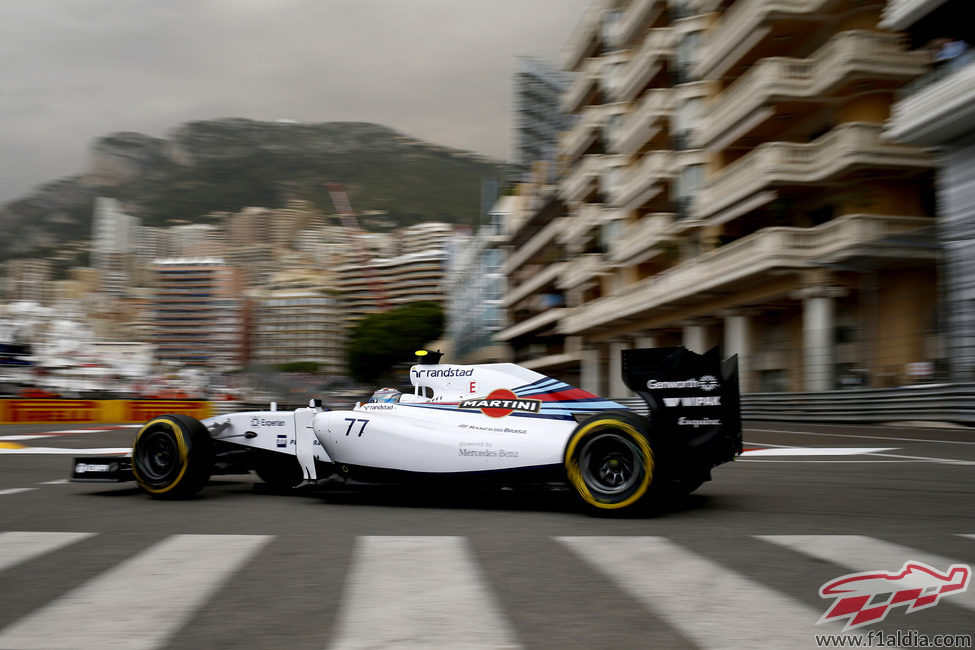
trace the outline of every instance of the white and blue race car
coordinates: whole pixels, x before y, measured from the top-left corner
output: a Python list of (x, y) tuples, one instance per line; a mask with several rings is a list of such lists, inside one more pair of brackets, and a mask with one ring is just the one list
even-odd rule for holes
[(166, 499), (188, 498), (203, 489), (212, 475), (252, 471), (277, 490), (310, 486), (348, 488), (409, 483), (458, 489), (486, 487), (546, 487), (573, 491), (583, 505), (594, 511), (626, 511), (648, 506), (669, 493), (688, 493), (710, 478), (711, 469), (742, 452), (736, 357), (722, 362), (717, 348), (701, 356), (680, 347), (628, 350), (622, 352), (623, 382), (647, 402), (649, 416), (526, 368), (508, 363), (473, 365), (440, 364), (440, 353), (424, 353), (410, 369), (412, 393), (382, 388), (370, 399), (347, 410), (325, 410), (316, 402), (293, 411), (269, 410), (224, 414), (200, 421), (179, 413), (150, 419), (136, 434), (130, 457), (108, 464), (98, 458), (76, 458), (73, 481), (134, 481), (151, 497)]

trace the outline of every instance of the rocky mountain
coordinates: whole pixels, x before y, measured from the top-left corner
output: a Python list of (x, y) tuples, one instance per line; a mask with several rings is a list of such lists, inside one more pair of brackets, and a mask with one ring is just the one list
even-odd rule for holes
[(35, 191), (0, 208), (0, 226), (8, 236), (0, 239), (0, 259), (37, 254), (89, 236), (94, 198), (104, 196), (120, 199), (127, 213), (141, 217), (147, 226), (201, 220), (214, 211), (236, 211), (247, 206), (280, 207), (293, 198), (309, 200), (326, 214), (335, 213), (325, 183), (343, 183), (356, 211), (386, 211), (383, 223), (389, 227), (429, 220), (474, 224), (479, 216), (482, 178), (505, 178), (511, 172), (504, 163), (465, 152), (423, 142), (383, 126), (368, 123), (336, 122), (316, 124), (225, 119), (183, 123), (162, 139), (136, 133), (114, 133), (93, 142), (87, 171), (46, 184)]

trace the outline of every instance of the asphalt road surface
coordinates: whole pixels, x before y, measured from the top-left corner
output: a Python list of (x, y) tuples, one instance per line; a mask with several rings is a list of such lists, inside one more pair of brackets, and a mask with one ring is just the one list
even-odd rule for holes
[(970, 647), (975, 630), (975, 586), (934, 595), (922, 609), (919, 591), (899, 605), (882, 595), (856, 605), (887, 618), (843, 632), (845, 621), (817, 623), (840, 596), (820, 597), (820, 588), (850, 574), (870, 572), (875, 579), (903, 588), (896, 578), (920, 562), (959, 585), (975, 564), (975, 431), (950, 427), (799, 425), (751, 422), (744, 433), (748, 454), (715, 470), (713, 479), (685, 501), (645, 518), (596, 518), (579, 513), (565, 497), (503, 494), (471, 499), (462, 495), (269, 495), (252, 476), (216, 477), (199, 498), (183, 502), (153, 501), (129, 485), (67, 483), (73, 449), (128, 447), (135, 431), (132, 427), (0, 426), (0, 648), (287, 648), (291, 650), (333, 648), (814, 648), (859, 639), (876, 647), (909, 646), (949, 634), (954, 647)]

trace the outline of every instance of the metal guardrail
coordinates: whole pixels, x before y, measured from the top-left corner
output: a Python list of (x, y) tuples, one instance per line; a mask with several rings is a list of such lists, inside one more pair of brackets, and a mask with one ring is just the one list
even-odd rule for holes
[[(975, 426), (975, 383), (931, 384), (892, 388), (863, 389), (794, 393), (755, 393), (742, 395), (742, 420), (794, 421), (830, 423), (872, 423), (918, 421), (943, 422)], [(268, 403), (216, 402), (216, 412), (223, 413), (244, 410), (263, 410), (268, 408)], [(614, 398), (617, 403), (646, 416), (649, 410), (640, 397)], [(279, 404), (279, 410), (291, 410), (295, 405)], [(333, 407), (350, 408), (349, 404)]]
[[(975, 426), (975, 383), (931, 384), (891, 388), (863, 389), (794, 393), (755, 393), (742, 396), (742, 419), (749, 420), (796, 421), (830, 423), (874, 423), (916, 421), (942, 422)], [(640, 398), (621, 398), (616, 401), (631, 409), (646, 414), (647, 408)]]

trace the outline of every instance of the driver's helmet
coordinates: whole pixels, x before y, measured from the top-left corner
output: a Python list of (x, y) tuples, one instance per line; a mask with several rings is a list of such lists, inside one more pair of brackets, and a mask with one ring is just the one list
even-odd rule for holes
[(392, 403), (399, 402), (402, 392), (394, 388), (382, 388), (375, 391), (368, 401), (370, 403)]

